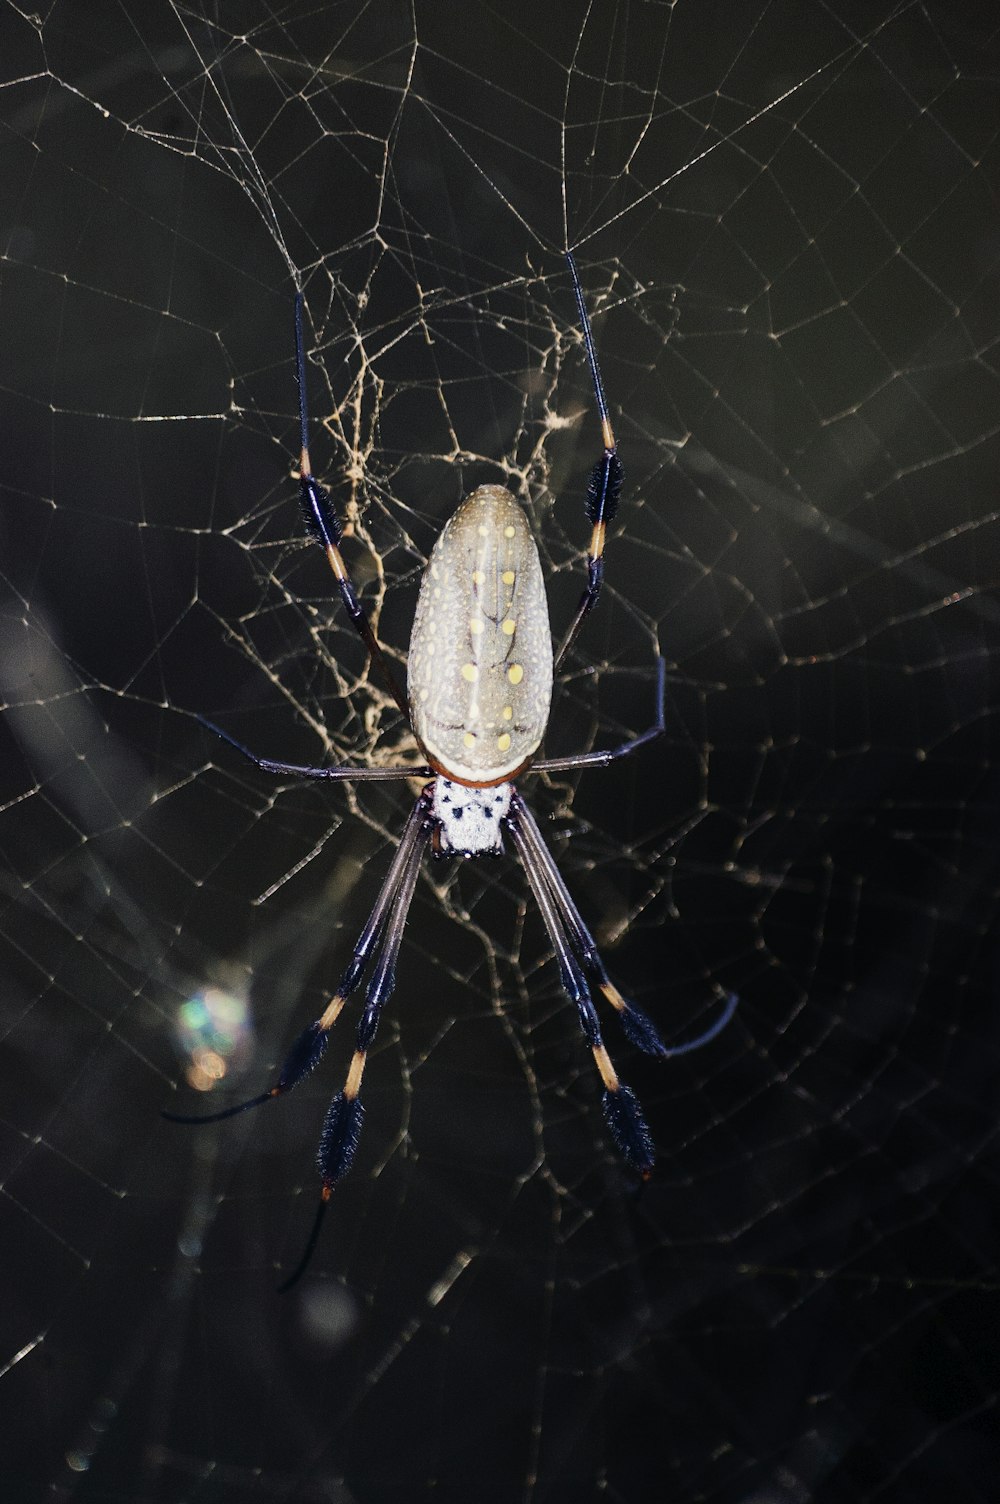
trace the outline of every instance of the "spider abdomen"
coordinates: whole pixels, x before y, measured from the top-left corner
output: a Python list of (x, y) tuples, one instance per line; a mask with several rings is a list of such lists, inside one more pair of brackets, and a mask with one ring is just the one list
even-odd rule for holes
[(490, 785), (506, 781), (526, 765), (541, 743), (548, 718), (552, 690), (553, 654), (544, 584), (537, 547), (522, 508), (507, 489), (497, 486), (482, 486), (472, 493), (453, 514), (432, 550), (421, 585), (410, 644), (408, 668), (408, 692), (413, 729), (433, 765), (445, 776), (467, 784)]

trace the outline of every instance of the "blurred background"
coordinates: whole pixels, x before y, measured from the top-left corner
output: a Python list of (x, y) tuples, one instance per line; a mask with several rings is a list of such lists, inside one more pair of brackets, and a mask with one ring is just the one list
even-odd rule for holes
[[(997, 37), (985, 6), (944, 4), (509, 3), (475, 12), (447, 0), (132, 5), (88, 0), (0, 14), (0, 190), (2, 1077), (2, 1470), (10, 1498), (170, 1504), (646, 1501), (777, 1504), (994, 1499), (997, 1463), (997, 728)], [(730, 1026), (702, 1051), (663, 1063), (636, 1054), (609, 1017), (605, 1039), (653, 1127), (659, 1165), (641, 1189), (607, 1141), (596, 1074), (515, 860), (426, 866), (365, 1083), (366, 1124), (353, 1174), (336, 1191), (309, 1275), (284, 1296), (318, 1197), (314, 1144), (352, 1049), (357, 999), (341, 1019), (322, 1068), (285, 1101), (205, 1129), (165, 1123), (160, 1111), (209, 1112), (268, 1087), (293, 1037), (326, 1006), (387, 868), (416, 785), (323, 788), (265, 776), (197, 723), (202, 713), (262, 753), (293, 762), (417, 760), (407, 729), (368, 669), (319, 550), (305, 546), (297, 505), (292, 296), (304, 289), (313, 463), (348, 523), (344, 554), (401, 676), (421, 569), (444, 520), (477, 483), (506, 483), (524, 502), (543, 555), (556, 636), (579, 598), (589, 532), (581, 506), (600, 435), (563, 251), (575, 246), (627, 477), (607, 551), (608, 585), (555, 691), (548, 755), (615, 745), (652, 721), (657, 655), (667, 661), (667, 735), (626, 763), (521, 784), (617, 982), (676, 1044), (705, 1028), (731, 989), (742, 999)]]

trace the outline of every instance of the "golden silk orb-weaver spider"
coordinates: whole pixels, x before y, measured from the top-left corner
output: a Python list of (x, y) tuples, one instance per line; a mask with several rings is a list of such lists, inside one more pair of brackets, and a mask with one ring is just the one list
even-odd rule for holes
[(644, 1052), (664, 1059), (698, 1049), (724, 1029), (738, 1002), (730, 993), (719, 1018), (699, 1037), (672, 1048), (665, 1047), (652, 1021), (614, 987), (594, 941), (514, 781), (526, 773), (603, 767), (640, 749), (664, 732), (665, 663), (658, 660), (655, 720), (647, 730), (612, 749), (559, 758), (535, 759), (548, 724), (553, 680), (601, 592), (607, 527), (616, 513), (623, 477), (575, 259), (566, 252), (602, 433), (603, 449), (591, 473), (584, 510), (591, 524), (586, 586), (556, 654), (553, 649), (539, 553), (525, 514), (512, 493), (497, 485), (482, 485), (464, 500), (442, 530), (430, 554), (421, 583), (409, 648), (406, 696), (401, 691), (354, 589), (340, 549), (343, 529), (327, 493), (313, 475), (309, 452), (301, 291), (295, 300), (295, 339), (301, 440), (300, 502), (308, 534), (326, 553), (349, 617), (427, 759), (424, 767), (303, 766), (261, 757), (207, 720), (204, 724), (264, 772), (326, 782), (429, 778), (415, 803), (375, 903), (328, 1007), (294, 1041), (274, 1086), (247, 1101), (206, 1115), (162, 1114), (173, 1122), (217, 1122), (286, 1094), (315, 1069), (327, 1047), (331, 1028), (374, 957), (374, 965), (344, 1087), (331, 1099), (316, 1157), (323, 1190), (305, 1252), (281, 1290), (296, 1284), (310, 1260), (332, 1190), (354, 1161), (363, 1118), (361, 1088), (366, 1058), (395, 979), (395, 966), (422, 857), (427, 846), (437, 858), (499, 856), (505, 832), (520, 858), (555, 952), (562, 987), (577, 1010), (580, 1027), (602, 1078), (604, 1116), (619, 1154), (645, 1179), (651, 1174), (655, 1149), (637, 1098), (618, 1077), (604, 1044), (588, 978), (616, 1012), (628, 1040)]

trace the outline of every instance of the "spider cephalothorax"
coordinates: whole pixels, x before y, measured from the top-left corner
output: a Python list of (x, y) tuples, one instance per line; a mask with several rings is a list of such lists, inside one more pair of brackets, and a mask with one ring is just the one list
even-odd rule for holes
[(482, 855), (499, 856), (503, 854), (501, 823), (508, 816), (514, 786), (507, 782), (485, 788), (477, 788), (457, 783), (440, 774), (432, 786), (432, 813), (438, 824), (435, 832), (434, 849), (437, 855), (462, 855), (470, 858)]

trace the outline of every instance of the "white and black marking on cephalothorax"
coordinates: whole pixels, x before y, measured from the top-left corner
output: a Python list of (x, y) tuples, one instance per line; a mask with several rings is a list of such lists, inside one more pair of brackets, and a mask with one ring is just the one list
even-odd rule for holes
[(471, 858), (483, 855), (499, 856), (503, 854), (501, 823), (509, 813), (513, 786), (507, 782), (483, 788), (465, 785), (440, 775), (432, 783), (432, 815), (438, 823), (432, 839), (432, 850), (439, 856), (459, 855)]
[(552, 759), (536, 759), (548, 724), (553, 678), (601, 593), (607, 528), (617, 509), (623, 477), (574, 256), (566, 253), (602, 431), (603, 448), (589, 479), (585, 508), (591, 527), (586, 583), (570, 625), (554, 655), (538, 548), (518, 499), (501, 485), (482, 485), (462, 502), (441, 532), (423, 573), (410, 644), (406, 695), (398, 685), (356, 593), (340, 549), (343, 529), (326, 492), (313, 476), (309, 454), (301, 291), (295, 301), (296, 366), (300, 415), (300, 502), (308, 533), (325, 551), (347, 612), (427, 760), (424, 767), (303, 766), (261, 757), (209, 722), (204, 723), (264, 772), (333, 782), (428, 778), (411, 812), (369, 918), (327, 1008), (294, 1040), (275, 1085), (248, 1101), (202, 1116), (163, 1114), (175, 1122), (203, 1122), (224, 1119), (288, 1093), (316, 1067), (326, 1050), (333, 1024), (369, 966), (373, 966), (344, 1088), (332, 1098), (316, 1155), (322, 1183), (321, 1199), (303, 1256), (282, 1288), (294, 1285), (309, 1263), (332, 1190), (353, 1162), (363, 1119), (360, 1091), (367, 1055), (393, 984), (400, 945), (424, 850), (439, 856), (499, 856), (507, 833), (523, 866), (553, 947), (563, 988), (573, 1004), (604, 1086), (603, 1109), (612, 1138), (623, 1158), (645, 1179), (653, 1169), (653, 1144), (638, 1102), (615, 1072), (603, 1039), (590, 988), (593, 984), (617, 1015), (627, 1039), (645, 1052), (664, 1059), (699, 1048), (721, 1031), (737, 1006), (732, 993), (713, 1025), (694, 1040), (667, 1049), (649, 1018), (614, 987), (595, 943), (515, 783), (526, 772), (604, 767), (664, 733), (665, 663), (659, 659), (654, 723), (644, 732), (612, 749)]

